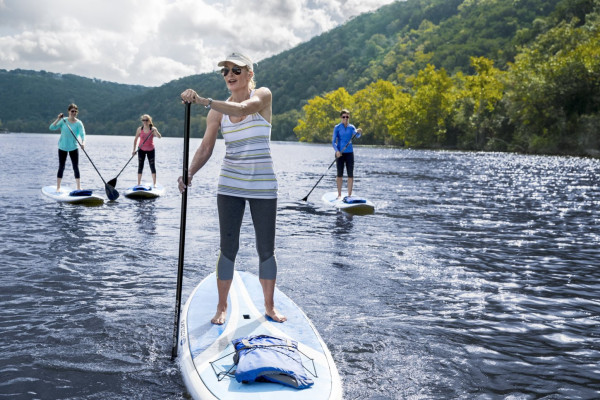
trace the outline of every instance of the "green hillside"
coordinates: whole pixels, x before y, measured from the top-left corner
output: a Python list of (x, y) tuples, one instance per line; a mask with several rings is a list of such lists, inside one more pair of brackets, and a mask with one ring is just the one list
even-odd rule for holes
[[(571, 140), (582, 140), (579, 118), (584, 115), (587, 132), (595, 124), (598, 105), (594, 92), (597, 82), (594, 60), (598, 5), (597, 0), (406, 0), (387, 5), (374, 12), (363, 14), (294, 48), (261, 61), (255, 68), (258, 85), (269, 87), (274, 95), (274, 117), (273, 140), (324, 141), (336, 119), (335, 110), (341, 100), (354, 105), (359, 115), (353, 121), (373, 131), (373, 135), (364, 138), (365, 143), (409, 145), (416, 147), (436, 147), (557, 152), (547, 132), (566, 124), (575, 136), (565, 139), (569, 152), (578, 152), (577, 146), (568, 145)], [(48, 122), (72, 100), (78, 103), (87, 130), (93, 134), (132, 134), (142, 113), (150, 114), (163, 134), (174, 137), (182, 135), (183, 111), (177, 95), (190, 86), (206, 97), (225, 98), (227, 94), (222, 78), (215, 72), (182, 78), (154, 88), (116, 84), (67, 75), (16, 70), (0, 72), (0, 85), (9, 96), (0, 98), (0, 127), (15, 131), (46, 131)], [(564, 105), (557, 97), (553, 104), (544, 104), (571, 122), (551, 120), (557, 116), (523, 115), (522, 111), (535, 106), (524, 103), (520, 91), (531, 92), (531, 88), (517, 85), (517, 80), (540, 79), (548, 81), (543, 87), (562, 85), (550, 75), (537, 76), (544, 60), (569, 53), (571, 58), (562, 59), (572, 71), (563, 71), (565, 77), (574, 76), (588, 81), (587, 91), (572, 85), (561, 89), (579, 101)], [(440, 93), (446, 90), (444, 111), (433, 110), (435, 99), (422, 97), (423, 88), (437, 80), (443, 85), (434, 90)], [(195, 106), (192, 118), (192, 135), (199, 136), (203, 133), (206, 111)], [(476, 103), (483, 104), (482, 94), (475, 94), (475, 80), (483, 86), (484, 74), (489, 91), (495, 90), (494, 98), (487, 99), (487, 109), (483, 112)], [(328, 115), (325, 121), (311, 121), (309, 105), (320, 102), (328, 108)], [(412, 116), (395, 114), (390, 110), (403, 103), (415, 105), (418, 100), (423, 103), (412, 111)], [(416, 140), (409, 124), (436, 131), (428, 137)], [(436, 124), (425, 124), (415, 119), (420, 111), (422, 118), (437, 118)], [(579, 68), (586, 55), (592, 59), (587, 67)], [(558, 39), (559, 48), (550, 46), (547, 42)], [(584, 141), (595, 146), (587, 133)], [(535, 138), (524, 130), (533, 128)], [(379, 126), (375, 119), (386, 126)]]
[(79, 106), (80, 118), (85, 121), (102, 108), (120, 98), (132, 98), (150, 89), (142, 86), (125, 85), (104, 81), (85, 78), (70, 74), (57, 74), (43, 71), (39, 72), (18, 69), (13, 71), (0, 70), (0, 87), (3, 94), (0, 98), (0, 127), (14, 132), (47, 132), (49, 123), (53, 121), (60, 112), (65, 112), (68, 104), (75, 103)]

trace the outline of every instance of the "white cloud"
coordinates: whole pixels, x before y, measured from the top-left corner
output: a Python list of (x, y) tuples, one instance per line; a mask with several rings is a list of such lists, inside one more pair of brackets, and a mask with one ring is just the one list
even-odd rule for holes
[(243, 51), (257, 61), (291, 48), (361, 13), (375, 9), (394, 0), (93, 0), (77, 2), (70, 0), (0, 0), (0, 68), (9, 70), (19, 68), (73, 74), (115, 82), (156, 86), (184, 76), (212, 71), (219, 59), (231, 51)]

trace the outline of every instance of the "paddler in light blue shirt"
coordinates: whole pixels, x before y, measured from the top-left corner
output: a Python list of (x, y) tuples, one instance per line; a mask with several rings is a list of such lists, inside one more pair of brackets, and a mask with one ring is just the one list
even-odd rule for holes
[(67, 155), (70, 157), (72, 164), (76, 181), (77, 190), (81, 190), (80, 175), (78, 164), (79, 157), (77, 140), (73, 134), (75, 134), (80, 140), (82, 149), (84, 149), (85, 141), (85, 129), (83, 124), (80, 120), (76, 118), (78, 111), (77, 105), (72, 103), (68, 107), (68, 118), (64, 118), (64, 114), (60, 113), (55, 121), (49, 127), (50, 130), (61, 130), (61, 134), (59, 138), (58, 145), (59, 168), (58, 169), (56, 191), (60, 192), (61, 183), (66, 163)]
[(346, 166), (347, 176), (347, 194), (350, 198), (352, 194), (353, 184), (353, 179), (354, 157), (352, 143), (352, 137), (356, 138), (361, 137), (362, 129), (356, 129), (355, 126), (349, 123), (350, 114), (348, 110), (344, 109), (340, 111), (341, 122), (334, 127), (333, 133), (332, 144), (335, 150), (336, 163), (337, 169), (337, 175), (336, 179), (338, 199), (342, 197), (341, 195), (344, 165)]

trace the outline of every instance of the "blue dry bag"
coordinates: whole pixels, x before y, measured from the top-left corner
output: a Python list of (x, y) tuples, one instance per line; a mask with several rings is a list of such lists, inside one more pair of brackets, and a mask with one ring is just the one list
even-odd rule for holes
[(349, 204), (366, 203), (366, 199), (361, 198), (357, 197), (347, 196), (343, 198), (343, 202)]
[(236, 365), (235, 378), (239, 383), (266, 382), (278, 383), (298, 389), (308, 388), (315, 383), (307, 376), (298, 350), (298, 345), (296, 341), (265, 335), (256, 335), (233, 340), (232, 342), (236, 351), (234, 358)]

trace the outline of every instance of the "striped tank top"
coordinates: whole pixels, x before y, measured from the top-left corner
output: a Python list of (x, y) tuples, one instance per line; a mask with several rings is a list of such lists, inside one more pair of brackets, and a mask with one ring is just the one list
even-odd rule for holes
[(271, 130), (271, 124), (264, 119), (259, 113), (255, 113), (236, 123), (230, 121), (229, 116), (223, 115), (221, 123), (221, 130), (226, 146), (226, 153), (223, 161), (218, 184), (217, 194), (248, 198), (269, 199), (277, 198), (278, 185), (275, 173), (269, 145)]

